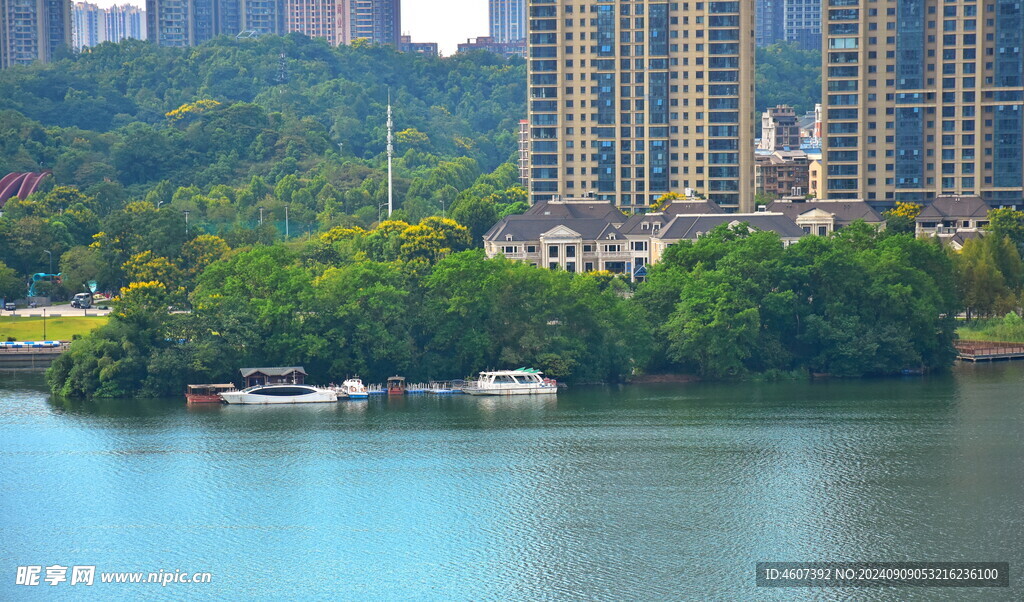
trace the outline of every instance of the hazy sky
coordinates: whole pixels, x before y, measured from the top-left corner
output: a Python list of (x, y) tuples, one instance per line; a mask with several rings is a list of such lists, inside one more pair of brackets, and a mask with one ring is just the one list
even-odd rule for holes
[[(440, 46), (442, 54), (449, 55), (455, 52), (457, 44), (463, 42), (468, 38), (488, 35), (488, 0), (402, 0), (402, 23), (403, 33), (411, 34), (413, 41), (437, 42)], [(145, 8), (145, 0), (91, 0), (96, 4), (105, 7), (115, 4), (132, 4)]]

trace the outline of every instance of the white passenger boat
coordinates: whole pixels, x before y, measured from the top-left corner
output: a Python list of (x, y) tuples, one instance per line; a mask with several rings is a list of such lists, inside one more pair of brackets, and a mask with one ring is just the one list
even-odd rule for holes
[(251, 387), (237, 391), (229, 391), (220, 393), (220, 397), (228, 404), (284, 404), (337, 402), (338, 396), (334, 391), (306, 385), (292, 384), (266, 384)]
[(341, 391), (345, 393), (350, 398), (367, 398), (369, 394), (367, 388), (359, 378), (352, 378), (344, 381), (341, 387)]
[(477, 396), (490, 395), (523, 395), (556, 394), (558, 386), (554, 380), (544, 378), (539, 370), (524, 368), (513, 370), (480, 372), (478, 380), (472, 383), (468, 383), (462, 390), (466, 393)]

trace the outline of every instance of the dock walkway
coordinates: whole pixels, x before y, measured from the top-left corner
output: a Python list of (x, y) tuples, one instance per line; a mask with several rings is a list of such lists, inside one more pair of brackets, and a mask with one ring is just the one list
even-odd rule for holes
[(1006, 342), (963, 340), (958, 340), (954, 342), (957, 352), (957, 360), (976, 362), (981, 361), (992, 361), (1024, 359), (1024, 342)]

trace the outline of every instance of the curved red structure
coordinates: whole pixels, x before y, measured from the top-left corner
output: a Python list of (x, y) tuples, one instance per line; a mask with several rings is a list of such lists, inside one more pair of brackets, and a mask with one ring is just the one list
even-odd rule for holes
[(18, 173), (20, 172), (9, 173), (0, 180), (0, 209), (4, 206), (8, 200), (16, 196), (21, 199), (24, 199), (37, 190), (41, 180), (52, 173), (48, 171), (36, 173)]

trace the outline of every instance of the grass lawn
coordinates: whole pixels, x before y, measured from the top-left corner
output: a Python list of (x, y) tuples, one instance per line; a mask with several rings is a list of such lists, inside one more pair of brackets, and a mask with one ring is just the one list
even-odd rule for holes
[[(94, 317), (77, 316), (73, 317), (46, 317), (46, 340), (71, 340), (74, 334), (85, 334), (107, 322), (107, 317)], [(25, 317), (3, 316), (0, 320), (0, 341), (6, 341), (10, 336), (19, 341), (43, 341), (43, 317)]]

